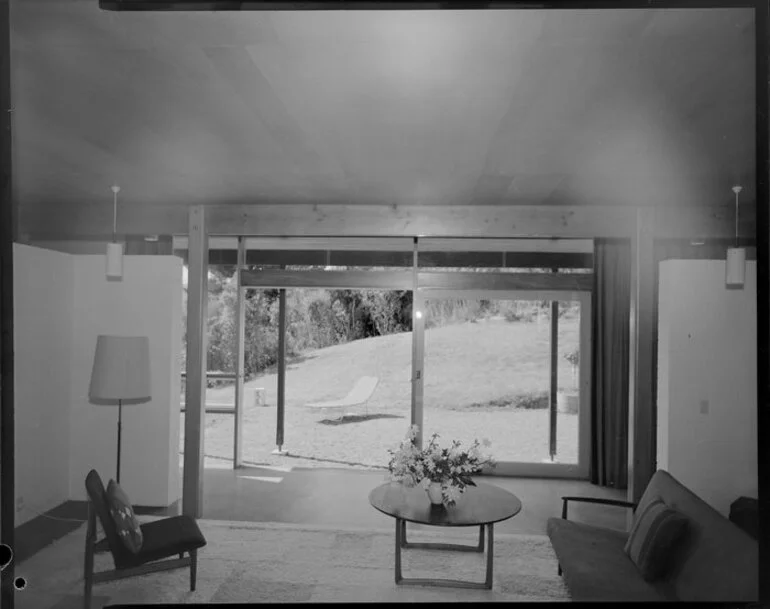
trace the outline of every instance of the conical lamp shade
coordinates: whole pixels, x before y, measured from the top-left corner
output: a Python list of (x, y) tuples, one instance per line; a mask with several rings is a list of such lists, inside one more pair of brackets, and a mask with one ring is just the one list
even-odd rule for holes
[(120, 400), (147, 401), (151, 398), (149, 356), (149, 337), (116, 336), (98, 335), (89, 393), (90, 399), (103, 400)]

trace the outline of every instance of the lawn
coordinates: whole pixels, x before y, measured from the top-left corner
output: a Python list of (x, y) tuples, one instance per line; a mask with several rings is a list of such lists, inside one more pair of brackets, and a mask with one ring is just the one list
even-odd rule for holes
[[(273, 370), (247, 382), (243, 432), (245, 461), (264, 464), (386, 466), (388, 449), (399, 443), (410, 423), (411, 385), (411, 332), (365, 339), (309, 352), (287, 365), (285, 407), (284, 448), (291, 456), (270, 455), (276, 444), (276, 412), (277, 376)], [(522, 395), (549, 390), (549, 323), (495, 320), (464, 323), (426, 330), (424, 385), (425, 433), (438, 432), (445, 442), (457, 438), (466, 443), (476, 437), (491, 439), (493, 455), (499, 460), (539, 461), (548, 456), (548, 409), (521, 409), (512, 406)], [(305, 407), (305, 403), (343, 397), (361, 375), (377, 376), (381, 381), (366, 407), (356, 407), (342, 423), (323, 421), (322, 413)], [(205, 453), (211, 457), (232, 458), (233, 415), (207, 415)], [(577, 416), (559, 413), (557, 429), (558, 457), (563, 463), (577, 461)], [(561, 354), (578, 346), (578, 319), (560, 319), (559, 348), (559, 386), (572, 384), (571, 367)], [(207, 390), (207, 403), (233, 404), (233, 386)], [(253, 389), (263, 387), (266, 406), (254, 405)]]

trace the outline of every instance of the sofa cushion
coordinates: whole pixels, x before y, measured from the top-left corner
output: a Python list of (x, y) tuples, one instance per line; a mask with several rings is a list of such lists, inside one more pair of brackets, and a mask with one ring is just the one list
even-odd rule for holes
[(142, 549), (143, 535), (140, 525), (134, 513), (131, 502), (126, 494), (120, 486), (114, 480), (110, 480), (106, 492), (109, 511), (116, 528), (119, 537), (127, 549), (135, 555)]
[(652, 601), (673, 600), (666, 596), (663, 590), (652, 584), (645, 582), (636, 566), (625, 552), (624, 547), (628, 537), (627, 533), (559, 518), (550, 518), (547, 523), (547, 531), (563, 572), (564, 579), (573, 601), (587, 601), (592, 602)]
[(675, 595), (680, 601), (695, 602), (759, 602), (759, 548), (757, 542), (665, 471), (659, 469), (653, 476), (642, 497), (636, 512), (637, 519), (648, 503), (659, 497), (669, 506), (677, 510), (688, 518), (687, 533), (675, 549), (671, 569), (656, 586), (668, 580)]
[(648, 582), (658, 579), (667, 572), (675, 546), (686, 530), (687, 521), (686, 517), (668, 506), (660, 499), (648, 502), (641, 514), (637, 515), (624, 548), (625, 552), (639, 569), (642, 576)]

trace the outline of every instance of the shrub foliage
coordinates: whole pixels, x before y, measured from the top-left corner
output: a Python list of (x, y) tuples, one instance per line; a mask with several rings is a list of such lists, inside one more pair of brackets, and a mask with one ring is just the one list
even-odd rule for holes
[[(371, 337), (412, 331), (412, 291), (362, 290), (336, 290), (292, 288), (286, 290), (287, 312), (286, 357), (296, 357), (307, 351)], [(236, 285), (233, 267), (211, 266), (209, 278), (208, 328), (208, 346), (207, 369), (212, 371), (234, 372), (236, 368)], [(247, 290), (245, 300), (245, 377), (250, 378), (276, 365), (278, 358), (278, 327), (280, 290), (276, 289)], [(535, 301), (458, 300), (428, 300), (425, 313), (427, 328), (462, 322), (475, 322), (486, 317), (501, 316), (508, 321), (533, 321), (540, 315), (549, 315), (549, 302)], [(186, 332), (186, 287), (183, 296), (183, 333), (182, 364), (184, 368)], [(578, 309), (568, 303), (561, 303), (559, 316), (574, 314)], [(521, 404), (523, 408), (540, 407), (528, 404)]]

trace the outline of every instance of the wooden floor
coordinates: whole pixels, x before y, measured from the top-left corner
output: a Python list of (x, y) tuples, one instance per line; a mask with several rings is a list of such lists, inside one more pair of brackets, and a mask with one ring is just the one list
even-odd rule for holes
[[(390, 528), (394, 521), (369, 506), (368, 494), (375, 487), (385, 481), (385, 472), (334, 468), (286, 468), (250, 467), (234, 470), (227, 461), (221, 465), (207, 463), (203, 483), (203, 518), (210, 519), (357, 527)], [(515, 494), (522, 501), (522, 511), (513, 518), (496, 525), (496, 532), (545, 534), (547, 518), (561, 516), (561, 495), (576, 495), (625, 499), (625, 491), (597, 487), (585, 481), (550, 479), (489, 477), (477, 480), (497, 485)], [(16, 532), (16, 560), (20, 563), (54, 541), (82, 525), (88, 516), (85, 502), (69, 501), (19, 527)], [(575, 504), (570, 510), (570, 517), (587, 523), (625, 530), (627, 509), (609, 506)], [(180, 513), (180, 501), (165, 508), (137, 508), (137, 514), (172, 515)]]
[[(306, 468), (287, 471), (269, 468), (257, 467), (234, 470), (225, 466), (205, 469), (203, 485), (203, 517), (208, 519), (282, 522), (289, 523), (383, 528), (392, 526), (392, 520), (369, 506), (368, 494), (374, 487), (386, 481), (384, 471)], [(627, 492), (595, 486), (585, 481), (526, 478), (490, 477), (479, 477), (477, 480), (497, 485), (515, 494), (524, 506), (518, 515), (495, 526), (499, 532), (545, 534), (547, 518), (561, 516), (562, 495), (577, 495), (624, 499)], [(612, 506), (576, 505), (570, 508), (570, 516), (591, 524), (626, 530), (626, 509)]]

